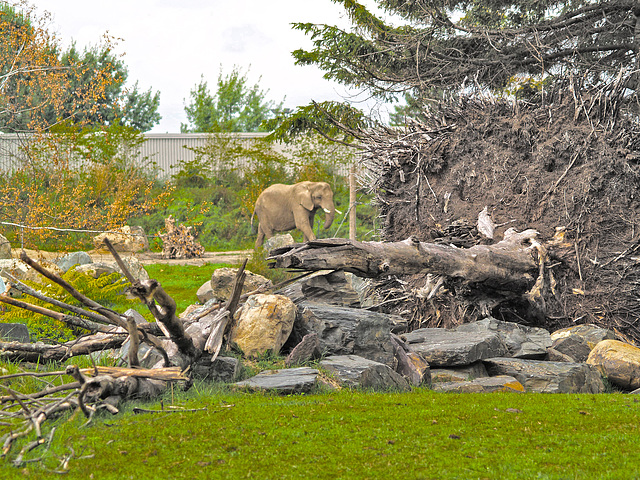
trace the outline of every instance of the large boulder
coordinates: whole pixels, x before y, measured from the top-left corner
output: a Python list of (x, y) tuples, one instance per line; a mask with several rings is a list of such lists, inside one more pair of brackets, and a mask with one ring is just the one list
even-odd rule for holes
[(276, 292), (287, 296), (297, 304), (303, 301), (310, 301), (332, 305), (357, 308), (360, 307), (360, 298), (358, 294), (352, 286), (345, 273), (340, 271), (333, 271), (327, 272), (321, 271), (299, 280), (283, 288)]
[(317, 384), (317, 379), (319, 374), (318, 370), (306, 367), (264, 371), (255, 376), (243, 381), (235, 383), (235, 386), (251, 390), (258, 390), (271, 391), (282, 394), (306, 393), (312, 390)]
[(263, 247), (266, 252), (269, 252), (274, 249), (292, 245), (296, 243), (291, 234), (287, 233), (285, 234), (277, 234), (271, 237), (265, 241)]
[(143, 228), (139, 226), (124, 226), (112, 232), (105, 232), (98, 235), (93, 238), (93, 245), (100, 251), (108, 251), (103, 242), (105, 238), (109, 239), (116, 251), (121, 252), (145, 252), (150, 250), (148, 240), (145, 232)]
[(431, 367), (445, 367), (469, 365), (482, 359), (507, 355), (508, 351), (506, 346), (497, 333), (486, 331), (461, 331), (438, 328), (422, 328), (400, 336), (407, 344), (410, 350), (420, 354)]
[(98, 262), (75, 266), (75, 270), (90, 276), (96, 279), (103, 275), (110, 275), (114, 273), (119, 273), (119, 271), (114, 265)]
[(410, 390), (409, 382), (402, 376), (392, 370), (389, 366), (355, 355), (338, 355), (327, 357), (320, 362), (321, 366), (330, 373), (342, 384), (349, 387), (356, 387), (374, 390), (375, 391), (384, 391), (393, 390), (406, 391)]
[(514, 377), (524, 386), (527, 392), (548, 393), (602, 393), (605, 388), (600, 372), (596, 367), (582, 363), (553, 362), (510, 358), (491, 358), (483, 361), (490, 376), (505, 375)]
[[(120, 257), (122, 260), (126, 267), (136, 280), (147, 280), (150, 278), (148, 272), (147, 272), (137, 256), (133, 255)], [(113, 262), (109, 264), (118, 272), (124, 275), (117, 262)]]
[(12, 252), (11, 245), (7, 238), (0, 234), (0, 259), (8, 259), (12, 258)]
[(237, 358), (231, 357), (223, 357), (219, 356), (211, 363), (211, 355), (205, 355), (199, 358), (195, 365), (192, 366), (193, 375), (197, 378), (214, 382), (223, 383), (232, 383), (238, 380), (241, 369), (241, 362)]
[(298, 314), (292, 335), (291, 342), (294, 346), (306, 335), (310, 333), (317, 333), (320, 351), (326, 355), (356, 355), (391, 366), (395, 363), (393, 345), (391, 339), (391, 334), (397, 324), (394, 316), (365, 310), (327, 305), (304, 301), (298, 304)]
[[(202, 303), (214, 298), (222, 302), (227, 301), (231, 296), (238, 270), (237, 268), (225, 268), (216, 269), (213, 273), (210, 281), (205, 283), (198, 292), (198, 300)], [(245, 270), (245, 278), (242, 291), (242, 294), (250, 293), (262, 288), (266, 291), (273, 286), (270, 280), (262, 276), (249, 271)], [(209, 283), (210, 290), (205, 287)]]
[(590, 365), (594, 365), (600, 368), (611, 383), (625, 390), (632, 390), (640, 388), (640, 348), (617, 340), (603, 340), (596, 345), (588, 356), (587, 363)]
[[(3, 277), (4, 283), (12, 283), (8, 276), (4, 274), (5, 272), (10, 274), (18, 280), (24, 282), (33, 282), (40, 283), (45, 282), (49, 283), (50, 281), (41, 276), (38, 272), (22, 261), (17, 259), (0, 259), (0, 277)], [(40, 262), (40, 264), (48, 270), (59, 275), (63, 273), (61, 269), (56, 264), (46, 261)]]
[(485, 377), (473, 380), (465, 381), (457, 381), (434, 383), (433, 388), (435, 391), (442, 392), (467, 393), (481, 393), (504, 392), (516, 392), (523, 393), (525, 390), (524, 386), (514, 377), (502, 375), (491, 377)]
[(551, 333), (551, 338), (554, 342), (561, 338), (564, 338), (572, 336), (577, 336), (585, 339), (591, 348), (592, 348), (598, 343), (603, 340), (612, 339), (617, 339), (617, 335), (611, 330), (591, 324), (583, 324), (558, 330)]
[(250, 296), (244, 305), (232, 330), (230, 340), (234, 343), (248, 356), (258, 356), (269, 351), (278, 353), (290, 335), (296, 316), (296, 307), (289, 298), (279, 295), (258, 294)]
[(552, 342), (551, 337), (548, 331), (542, 328), (525, 326), (516, 323), (501, 321), (490, 317), (482, 320), (461, 325), (456, 328), (456, 331), (463, 332), (491, 332), (497, 334), (505, 345), (507, 349), (507, 356), (517, 358), (542, 359), (547, 355), (547, 349), (551, 346)]
[(93, 263), (91, 256), (87, 253), (83, 251), (69, 252), (54, 262), (58, 265), (63, 272), (67, 272), (70, 268), (76, 265), (83, 265)]

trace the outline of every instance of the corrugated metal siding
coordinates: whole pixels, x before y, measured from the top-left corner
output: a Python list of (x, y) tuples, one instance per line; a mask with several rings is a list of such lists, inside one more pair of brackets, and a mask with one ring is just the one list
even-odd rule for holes
[[(139, 147), (140, 151), (136, 161), (146, 164), (145, 160), (152, 161), (157, 165), (159, 178), (168, 178), (175, 173), (180, 162), (189, 162), (195, 160), (196, 154), (189, 148), (201, 148), (206, 146), (209, 134), (191, 133), (193, 134), (144, 134), (145, 140)], [(21, 149), (22, 142), (28, 141), (28, 136), (10, 134), (0, 134), (0, 171), (10, 172), (27, 159)], [(252, 140), (265, 137), (268, 133), (235, 133), (231, 136), (248, 142)], [(242, 167), (244, 163), (240, 158), (235, 166)], [(349, 167), (344, 167), (345, 171), (339, 173), (346, 175)], [(280, 150), (277, 144), (276, 149)]]

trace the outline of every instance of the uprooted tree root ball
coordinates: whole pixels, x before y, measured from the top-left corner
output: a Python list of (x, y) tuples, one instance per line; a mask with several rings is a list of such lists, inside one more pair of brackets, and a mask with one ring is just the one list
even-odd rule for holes
[(533, 103), (482, 98), (465, 98), (442, 102), (425, 113), (424, 123), (412, 123), (403, 131), (379, 129), (364, 136), (366, 149), (363, 159), (368, 171), (363, 180), (376, 192), (382, 223), (382, 240), (399, 241), (414, 236), (417, 240), (468, 247), (481, 242), (493, 243), (477, 231), (478, 214), (486, 207), (495, 227), (495, 241), (499, 241), (507, 228), (536, 229), (547, 242), (556, 236), (555, 247), (544, 265), (548, 281), (542, 311), (508, 292), (493, 292), (488, 299), (474, 286), (448, 277), (435, 296), (429, 294), (429, 285), (440, 280), (419, 275), (391, 277), (377, 281), (377, 291), (385, 303), (382, 309), (409, 317), (413, 326), (451, 326), (490, 314), (497, 318), (554, 329), (580, 323), (592, 323), (615, 329), (635, 340), (640, 340), (640, 299), (638, 295), (640, 234), (640, 126), (629, 110), (633, 108), (625, 98), (622, 80), (597, 90), (585, 91), (570, 83)]

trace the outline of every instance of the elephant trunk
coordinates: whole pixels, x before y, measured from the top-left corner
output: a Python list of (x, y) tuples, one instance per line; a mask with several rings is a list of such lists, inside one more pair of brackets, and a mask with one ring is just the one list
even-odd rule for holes
[(330, 208), (323, 207), (323, 209), (325, 213), (325, 217), (324, 228), (325, 230), (329, 228), (333, 222), (335, 215), (335, 207), (332, 203), (329, 207)]

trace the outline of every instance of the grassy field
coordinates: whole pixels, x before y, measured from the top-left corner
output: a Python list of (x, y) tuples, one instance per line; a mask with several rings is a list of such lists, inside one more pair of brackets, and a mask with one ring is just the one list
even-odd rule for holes
[[(163, 401), (165, 413), (137, 415), (129, 412), (116, 417), (100, 417), (87, 427), (80, 428), (85, 419), (75, 416), (58, 424), (57, 438), (45, 462), (52, 468), (60, 456), (75, 452), (65, 479), (238, 479), (242, 478), (281, 479), (313, 478), (328, 479), (617, 479), (639, 478), (640, 405), (634, 396), (619, 394), (584, 395), (504, 394), (443, 394), (420, 388), (410, 393), (374, 393), (347, 391), (283, 397), (225, 392), (201, 385), (173, 400), (173, 405), (197, 411), (170, 414), (170, 394)], [(36, 464), (17, 469), (6, 464), (1, 467), (2, 478), (60, 478), (59, 474), (48, 473)], [(160, 410), (163, 406), (158, 402), (144, 407)]]

